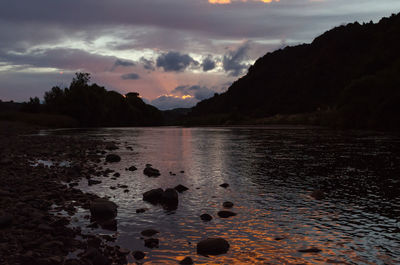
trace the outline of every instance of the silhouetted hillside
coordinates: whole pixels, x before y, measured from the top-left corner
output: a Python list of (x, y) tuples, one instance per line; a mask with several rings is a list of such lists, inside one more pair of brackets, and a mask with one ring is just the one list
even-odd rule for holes
[[(89, 74), (83, 73), (78, 73), (71, 83), (69, 88), (62, 89), (58, 87), (53, 87), (50, 91), (45, 93), (44, 102), (42, 109), (46, 112), (70, 116), (78, 121), (80, 126), (138, 126), (161, 125), (163, 120), (162, 113), (156, 108), (143, 102), (138, 93), (129, 93), (124, 96), (114, 91), (108, 91), (103, 87), (93, 84), (88, 84), (90, 78)], [(26, 103), (26, 107), (33, 109), (36, 104), (35, 99), (31, 99), (30, 103)]]
[(370, 23), (361, 25), (357, 22), (343, 26), (337, 27), (316, 38), (312, 43), (289, 47), (269, 53), (258, 59), (245, 76), (234, 82), (227, 92), (198, 103), (192, 110), (187, 120), (187, 124), (209, 124), (236, 123), (268, 117), (305, 113), (316, 115), (313, 123), (344, 127), (395, 129), (400, 129), (400, 14), (385, 18), (376, 24)]

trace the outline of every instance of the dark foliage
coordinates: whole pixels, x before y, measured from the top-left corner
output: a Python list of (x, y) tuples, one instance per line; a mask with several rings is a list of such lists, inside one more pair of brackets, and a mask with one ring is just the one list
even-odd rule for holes
[(356, 22), (345, 26), (337, 27), (316, 38), (311, 44), (305, 44), (293, 47), (289, 47), (269, 53), (258, 59), (245, 76), (234, 82), (227, 92), (198, 103), (192, 110), (186, 122), (190, 124), (216, 124), (236, 122), (246, 119), (256, 119), (264, 117), (270, 117), (278, 114), (287, 115), (291, 114), (324, 112), (330, 114), (329, 125), (342, 127), (391, 129), (400, 129), (400, 27), (400, 14), (385, 18), (376, 24), (370, 23), (362, 25)]
[(54, 87), (44, 95), (44, 108), (46, 112), (67, 115), (77, 120), (81, 126), (141, 126), (158, 125), (162, 124), (162, 114), (158, 109), (143, 102), (138, 93), (129, 93), (124, 96), (114, 91), (108, 91), (103, 87), (101, 87), (96, 84), (89, 84), (90, 76), (88, 73), (77, 73), (75, 78), (72, 81), (69, 88), (62, 89), (58, 87)]

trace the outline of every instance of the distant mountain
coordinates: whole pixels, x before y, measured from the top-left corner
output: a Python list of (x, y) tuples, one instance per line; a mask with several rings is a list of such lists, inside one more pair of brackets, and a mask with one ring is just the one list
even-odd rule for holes
[(177, 125), (182, 123), (181, 121), (191, 110), (191, 108), (174, 108), (176, 109), (162, 111), (163, 117), (164, 125)]
[(298, 121), (341, 127), (391, 129), (400, 129), (400, 13), (380, 20), (377, 24), (371, 22), (366, 24), (353, 23), (330, 30), (318, 37), (310, 44), (304, 44), (275, 51), (260, 58), (249, 69), (247, 74), (232, 84), (228, 91), (198, 103), (187, 117), (186, 124), (218, 124), (241, 123), (264, 120), (273, 122), (275, 117), (290, 117), (296, 122), (296, 115), (302, 118)]

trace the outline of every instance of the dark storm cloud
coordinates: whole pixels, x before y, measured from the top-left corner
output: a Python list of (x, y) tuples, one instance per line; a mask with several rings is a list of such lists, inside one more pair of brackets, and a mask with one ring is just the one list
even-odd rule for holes
[(186, 54), (182, 54), (178, 52), (170, 51), (170, 52), (162, 54), (157, 58), (156, 63), (157, 67), (163, 68), (165, 72), (170, 72), (174, 71), (177, 72), (181, 72), (185, 70), (187, 68), (192, 65), (198, 65), (198, 62), (193, 59), (190, 55)]
[(186, 99), (170, 96), (161, 96), (151, 101), (148, 103), (156, 107), (161, 110), (167, 110), (177, 108), (188, 108), (192, 107), (198, 103), (198, 100), (197, 100), (193, 98), (184, 98)]
[(222, 64), (223, 62), (223, 69), (231, 75), (233, 76), (237, 76), (241, 74), (246, 70), (247, 70), (249, 66), (248, 64), (243, 62), (247, 59), (247, 54), (250, 47), (249, 42), (245, 42), (243, 45), (239, 46), (236, 50), (228, 51), (223, 57)]
[(124, 74), (120, 77), (124, 80), (136, 80), (140, 78), (140, 76), (138, 74), (134, 73), (127, 73), (129, 74)]
[(141, 57), (139, 61), (142, 64), (143, 68), (150, 71), (154, 71), (155, 69), (155, 64), (153, 60), (147, 59), (143, 57)]
[(13, 53), (0, 51), (0, 60), (10, 65), (24, 65), (34, 67), (48, 67), (62, 69), (76, 70), (80, 69), (88, 71), (102, 71), (106, 70), (106, 66), (111, 64), (116, 61), (116, 58), (112, 56), (104, 56), (87, 52), (82, 50), (76, 49), (57, 48), (53, 49), (37, 49), (26, 51), (22, 53)]
[(212, 56), (207, 56), (207, 57), (203, 59), (202, 64), (201, 63), (203, 71), (206, 72), (214, 69), (216, 65), (215, 61), (210, 57)]

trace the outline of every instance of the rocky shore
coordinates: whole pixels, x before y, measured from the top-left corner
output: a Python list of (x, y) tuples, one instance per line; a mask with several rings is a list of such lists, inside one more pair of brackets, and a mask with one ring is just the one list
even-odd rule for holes
[[(100, 141), (86, 140), (70, 137), (39, 136), (31, 133), (38, 129), (9, 123), (1, 123), (0, 138), (0, 264), (8, 265), (29, 264), (63, 264), (67, 265), (92, 264), (126, 264), (126, 251), (106, 243), (113, 239), (108, 236), (85, 235), (80, 228), (70, 226), (71, 217), (79, 207), (89, 210), (95, 201), (100, 199), (95, 195), (84, 193), (78, 189), (74, 188), (79, 180), (86, 178), (90, 179), (91, 174), (96, 171), (94, 164), (104, 157), (104, 152), (98, 151), (106, 149), (106, 144)], [(80, 254), (74, 255), (68, 255), (73, 252)], [(89, 213), (85, 218), (91, 218)]]

